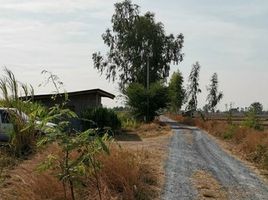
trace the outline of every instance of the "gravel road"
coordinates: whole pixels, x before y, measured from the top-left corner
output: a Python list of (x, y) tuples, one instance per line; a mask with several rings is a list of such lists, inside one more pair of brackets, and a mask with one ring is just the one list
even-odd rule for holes
[(166, 181), (162, 196), (162, 200), (177, 200), (206, 199), (206, 196), (200, 198), (200, 191), (198, 187), (193, 184), (192, 178), (194, 173), (201, 170), (211, 174), (222, 187), (226, 194), (226, 198), (218, 198), (208, 195), (207, 198), (212, 199), (225, 199), (238, 200), (242, 199), (263, 200), (268, 200), (268, 186), (258, 178), (258, 176), (242, 163), (222, 150), (219, 146), (202, 131), (194, 127), (180, 125), (169, 119), (164, 117), (160, 118), (170, 124), (174, 133), (171, 139), (169, 147), (169, 153), (165, 167), (166, 173)]

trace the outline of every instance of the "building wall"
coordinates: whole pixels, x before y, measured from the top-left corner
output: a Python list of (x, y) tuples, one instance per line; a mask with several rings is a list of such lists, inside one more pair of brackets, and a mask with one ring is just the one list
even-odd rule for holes
[[(69, 102), (67, 103), (67, 107), (76, 112), (76, 114), (80, 115), (85, 109), (94, 107), (98, 107), (102, 106), (101, 103), (101, 97), (99, 94), (95, 93), (96, 94), (83, 94), (72, 96), (69, 97)], [(50, 99), (52, 98), (45, 98), (37, 100), (36, 101), (40, 102), (44, 105), (48, 107), (51, 107), (64, 101), (64, 97), (59, 97), (55, 100)]]
[(73, 96), (68, 99), (70, 100), (67, 105), (72, 109), (79, 115), (86, 109), (88, 108), (97, 107), (101, 106), (101, 97), (97, 94), (87, 94), (85, 95)]

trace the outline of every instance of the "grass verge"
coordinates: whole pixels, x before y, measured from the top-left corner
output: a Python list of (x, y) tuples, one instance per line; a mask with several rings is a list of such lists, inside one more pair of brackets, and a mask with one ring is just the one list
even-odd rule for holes
[[(97, 158), (100, 162), (99, 170), (98, 174), (100, 182), (100, 189), (102, 194), (103, 200), (117, 199), (142, 200), (159, 199), (164, 181), (164, 167), (163, 163), (165, 158), (168, 141), (171, 129), (158, 122), (150, 124), (144, 124), (139, 126), (134, 133), (134, 129), (130, 134), (124, 134), (124, 140), (110, 146), (110, 155), (106, 154), (100, 154)], [(55, 200), (64, 199), (64, 188), (62, 184), (56, 176), (57, 172), (56, 169), (51, 169), (45, 172), (36, 171), (38, 166), (46, 157), (52, 153), (60, 156), (63, 154), (55, 143), (39, 151), (34, 155), (30, 156), (28, 159), (21, 162), (12, 169), (6, 170), (9, 165), (7, 156), (1, 156), (1, 159), (5, 159), (6, 165), (0, 169), (5, 169), (5, 179), (2, 179), (2, 184), (0, 189), (1, 199), (5, 200), (14, 199), (25, 199), (34, 200), (48, 199)], [(90, 176), (84, 177), (82, 184), (75, 188), (76, 199), (99, 199), (94, 177)], [(129, 140), (133, 135), (140, 140)], [(66, 199), (71, 199), (69, 191)]]
[[(227, 122), (213, 120), (205, 121), (199, 118), (184, 118), (180, 116), (174, 116), (173, 119), (177, 120), (181, 123), (196, 126), (207, 131), (209, 134), (213, 135), (222, 140), (228, 143), (232, 148), (231, 150), (240, 157), (249, 161), (259, 168), (263, 170), (268, 171), (268, 130), (260, 131), (262, 130), (257, 130), (240, 125), (235, 124), (231, 124)], [(264, 175), (267, 174), (268, 179), (268, 173), (264, 173)]]
[[(103, 199), (127, 199), (131, 200), (138, 199), (142, 200), (154, 198), (157, 192), (157, 176), (155, 176), (153, 167), (147, 161), (150, 156), (150, 153), (143, 151), (136, 151), (134, 152), (114, 145), (111, 149), (111, 154), (109, 155), (102, 154), (99, 158), (101, 165), (99, 175), (101, 184), (101, 191), (103, 195)], [(64, 199), (64, 191), (61, 182), (52, 174), (54, 174), (53, 170), (41, 173), (35, 170), (36, 168), (41, 161), (51, 152), (55, 152), (60, 151), (56, 145), (52, 145), (43, 152), (36, 155), (31, 159), (25, 161), (14, 169), (9, 172), (11, 177), (5, 181), (0, 189), (1, 199), (5, 200), (12, 199), (27, 199), (32, 200), (51, 199), (55, 200)], [(85, 177), (84, 184), (79, 187), (76, 192), (76, 199), (98, 199), (97, 190), (94, 184), (94, 178), (90, 177)], [(58, 152), (59, 156), (62, 152)], [(67, 199), (71, 199), (68, 196)]]

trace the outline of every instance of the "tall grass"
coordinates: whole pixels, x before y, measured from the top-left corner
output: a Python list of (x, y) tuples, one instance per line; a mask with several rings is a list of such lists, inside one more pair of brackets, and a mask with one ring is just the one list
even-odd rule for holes
[[(104, 200), (118, 199), (137, 200), (149, 200), (154, 198), (157, 194), (155, 187), (157, 183), (157, 178), (153, 173), (152, 167), (148, 162), (148, 153), (144, 151), (139, 151), (133, 152), (114, 146), (110, 148), (110, 155), (104, 154), (100, 154), (98, 158), (101, 166), (99, 174), (101, 185), (100, 189)], [(1, 198), (5, 200), (13, 199), (22, 200), (26, 199), (31, 200), (39, 200), (44, 199), (59, 200), (64, 199), (64, 191), (61, 182), (52, 173), (58, 173), (52, 170), (46, 172), (40, 173), (35, 170), (37, 165), (48, 155), (53, 152), (61, 156), (62, 154), (57, 145), (51, 145), (44, 153), (36, 155), (34, 159), (26, 161), (19, 167), (13, 170), (10, 178), (7, 184), (10, 187), (4, 188), (0, 188)], [(82, 200), (90, 199), (95, 200), (99, 200), (97, 188), (95, 186), (95, 179), (91, 176), (83, 176), (83, 184), (75, 188), (76, 194), (76, 198)], [(71, 195), (68, 191), (67, 195), (67, 199), (71, 199)]]
[[(29, 94), (33, 95), (33, 90), (32, 86), (27, 86), (26, 84), (22, 84), (16, 79), (14, 74), (9, 69), (5, 68), (4, 71), (4, 75), (0, 79), (0, 90), (2, 93), (3, 98), (0, 101), (0, 106), (7, 108), (15, 108), (19, 112), (15, 112), (13, 109), (7, 110), (11, 118), (10, 120), (13, 125), (14, 129), (10, 136), (11, 136), (9, 144), (10, 149), (10, 153), (11, 153), (18, 157), (24, 156), (30, 154), (35, 149), (36, 137), (36, 133), (35, 120), (39, 117), (45, 112), (45, 108), (40, 105), (36, 103), (32, 103), (28, 100), (23, 101), (18, 97), (21, 95), (28, 96)], [(27, 122), (22, 116), (24, 111), (28, 115), (29, 119)]]

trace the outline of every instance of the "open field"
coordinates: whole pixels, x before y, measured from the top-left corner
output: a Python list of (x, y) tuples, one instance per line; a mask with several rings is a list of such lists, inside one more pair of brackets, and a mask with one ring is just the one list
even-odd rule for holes
[[(231, 117), (226, 116), (226, 114), (213, 114), (215, 115), (210, 115), (206, 118), (209, 120), (220, 121), (226, 122), (231, 119), (229, 118)], [(244, 114), (233, 114), (231, 118), (232, 122), (236, 124), (240, 124), (244, 122), (247, 118)], [(268, 128), (268, 115), (256, 115), (256, 117), (261, 125), (265, 127), (263, 128)]]

